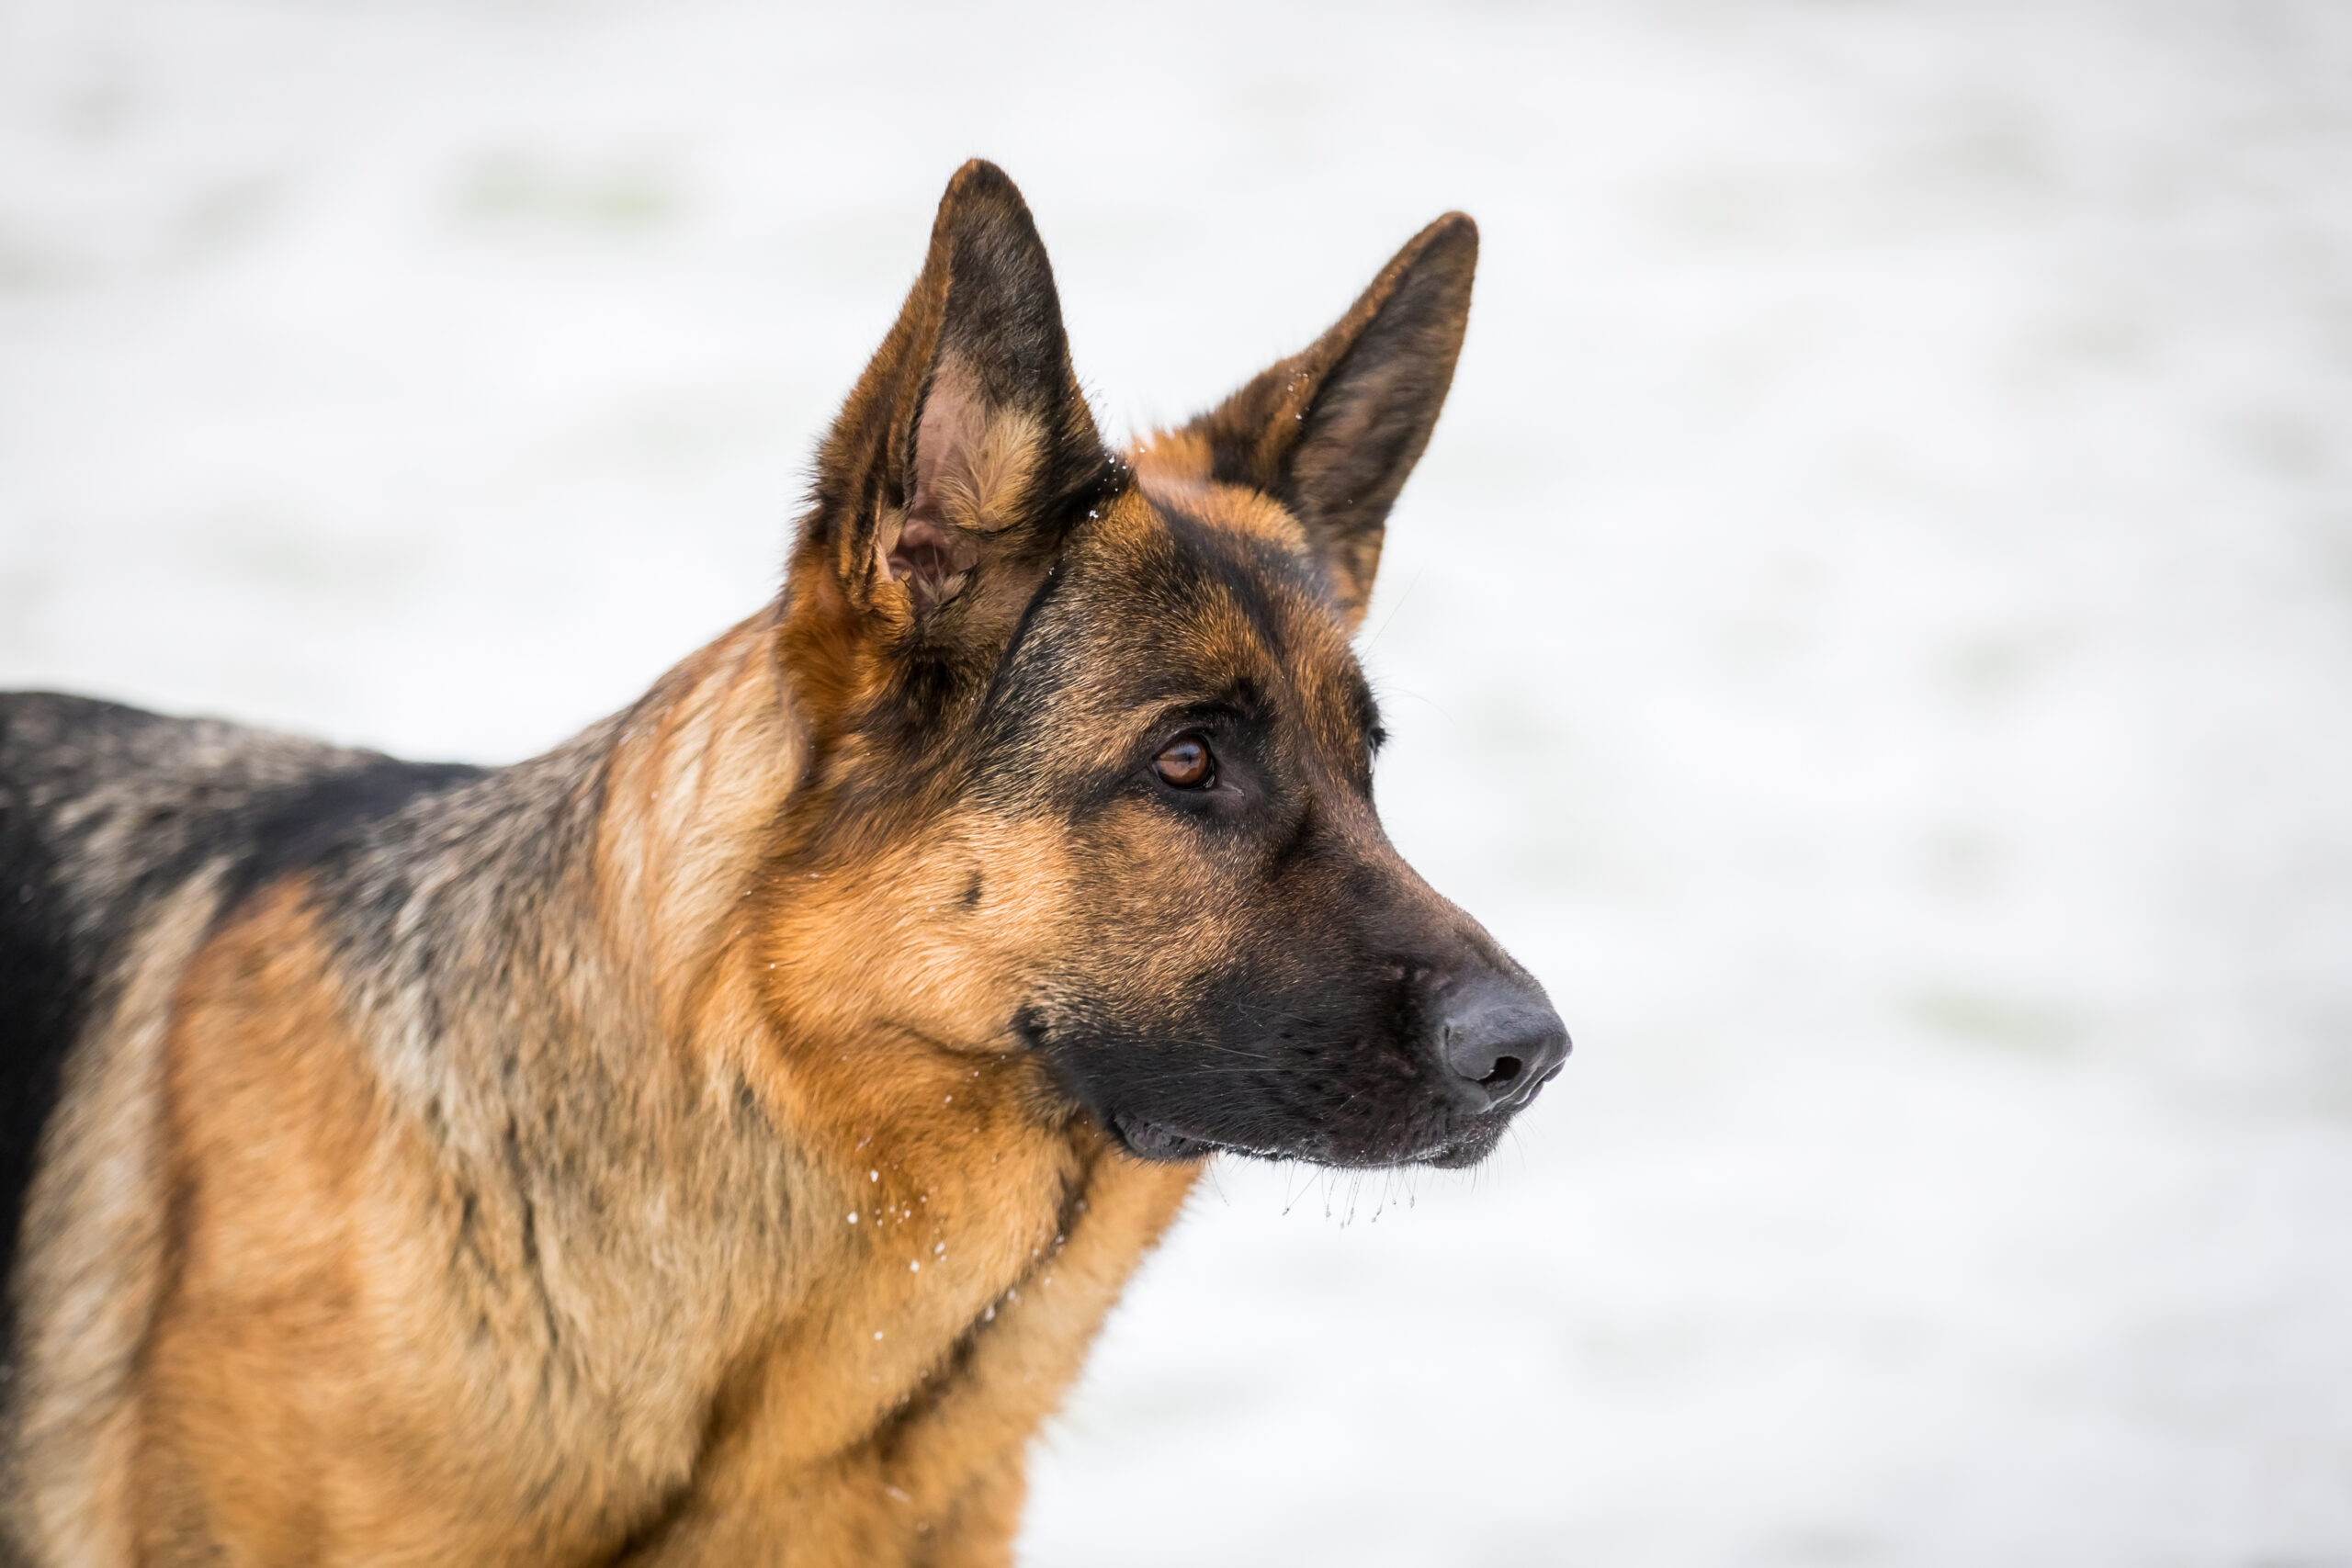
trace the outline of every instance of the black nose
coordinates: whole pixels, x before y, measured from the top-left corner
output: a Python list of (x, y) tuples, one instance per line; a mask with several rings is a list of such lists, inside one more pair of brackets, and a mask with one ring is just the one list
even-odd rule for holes
[(1538, 1089), (1558, 1071), (1572, 1048), (1565, 1026), (1540, 993), (1527, 985), (1497, 976), (1480, 978), (1445, 999), (1438, 1029), (1438, 1051), (1455, 1096), (1476, 1109), (1519, 1106), (1532, 1098)]

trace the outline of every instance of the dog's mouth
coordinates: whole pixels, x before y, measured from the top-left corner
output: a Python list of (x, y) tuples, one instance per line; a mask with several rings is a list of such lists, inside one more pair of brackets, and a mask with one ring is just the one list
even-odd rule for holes
[(1194, 1163), (1216, 1154), (1356, 1170), (1419, 1166), (1460, 1169), (1479, 1164), (1492, 1153), (1513, 1119), (1533, 1096), (1470, 1113), (1422, 1102), (1391, 1106), (1385, 1112), (1361, 1094), (1345, 1097), (1361, 1108), (1356, 1117), (1305, 1112), (1284, 1104), (1281, 1069), (1271, 1063), (1262, 1076), (1257, 1107), (1236, 1106), (1237, 1089), (1229, 1078), (1216, 1082), (1215, 1097), (1184, 1095), (1179, 1075), (1163, 1073), (1137, 1085), (1084, 1070), (1103, 1055), (1053, 1036), (1035, 1015), (1025, 1013), (1013, 1021), (1015, 1037), (1047, 1063), (1062, 1089), (1131, 1157), (1153, 1163)]
[(1156, 1122), (1124, 1113), (1107, 1118), (1109, 1128), (1128, 1153), (1147, 1161), (1173, 1162), (1198, 1159), (1217, 1152), (1250, 1153), (1255, 1152), (1181, 1132)]
[(1276, 1160), (1291, 1159), (1340, 1167), (1399, 1167), (1418, 1164), (1448, 1168), (1472, 1166), (1486, 1158), (1500, 1137), (1502, 1125), (1483, 1126), (1422, 1146), (1370, 1156), (1344, 1157), (1323, 1137), (1295, 1148), (1265, 1148), (1199, 1135), (1129, 1113), (1116, 1112), (1104, 1119), (1109, 1130), (1127, 1153), (1142, 1160), (1159, 1163), (1192, 1162), (1218, 1153)]

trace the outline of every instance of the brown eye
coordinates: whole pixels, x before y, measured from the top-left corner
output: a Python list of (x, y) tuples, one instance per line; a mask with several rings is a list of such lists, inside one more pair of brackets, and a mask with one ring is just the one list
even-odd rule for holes
[(1170, 742), (1154, 760), (1153, 768), (1159, 780), (1173, 788), (1192, 790), (1208, 787), (1214, 781), (1214, 758), (1204, 739), (1197, 735), (1185, 735)]

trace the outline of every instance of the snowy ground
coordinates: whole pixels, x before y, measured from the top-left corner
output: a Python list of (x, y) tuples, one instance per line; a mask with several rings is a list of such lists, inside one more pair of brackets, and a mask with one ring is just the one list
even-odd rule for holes
[(273, 722), (431, 756), (518, 757), (613, 706), (769, 591), (811, 439), (890, 318), (948, 171), (982, 152), (1023, 183), (1059, 266), (1079, 358), (1113, 424), (1181, 415), (1316, 331), (1407, 233), (1451, 206), (1484, 225), (1480, 299), (1448, 419), (1398, 513), (1366, 649), (1398, 735), (1381, 787), (1399, 842), (1544, 976), (1577, 1038), (1577, 1058), (1488, 1171), (1358, 1181), (1227, 1166), (1134, 1292), (1040, 1459), (1024, 1554), (1035, 1564), (2352, 1564), (2352, 11), (2339, 5), (1659, 4), (1121, 9), (356, 0), (14, 0), (0, 6), (0, 685), (51, 684)]

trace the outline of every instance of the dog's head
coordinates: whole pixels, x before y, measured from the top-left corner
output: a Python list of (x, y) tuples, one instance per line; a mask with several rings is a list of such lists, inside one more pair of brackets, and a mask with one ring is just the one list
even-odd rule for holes
[(1050, 268), (1026, 207), (1001, 170), (975, 162), (949, 185), (921, 277), (824, 445), (786, 590), (781, 654), (808, 714), (810, 761), (772, 855), (765, 949), (772, 1007), (805, 1040), (888, 1037), (918, 1050), (1025, 1054), (1138, 1156), (1191, 1159), (1216, 1148), (1344, 1165), (1475, 1162), (1565, 1060), (1569, 1042), (1540, 987), (1476, 923), (1422, 883), (1385, 839), (1372, 802), (1378, 709), (1350, 647), (1370, 594), (1386, 514), (1435, 424), (1463, 336), (1476, 258), (1476, 226), (1452, 214), (1416, 235), (1329, 332), (1191, 424), (1116, 456), (1102, 445), (1071, 367)]

